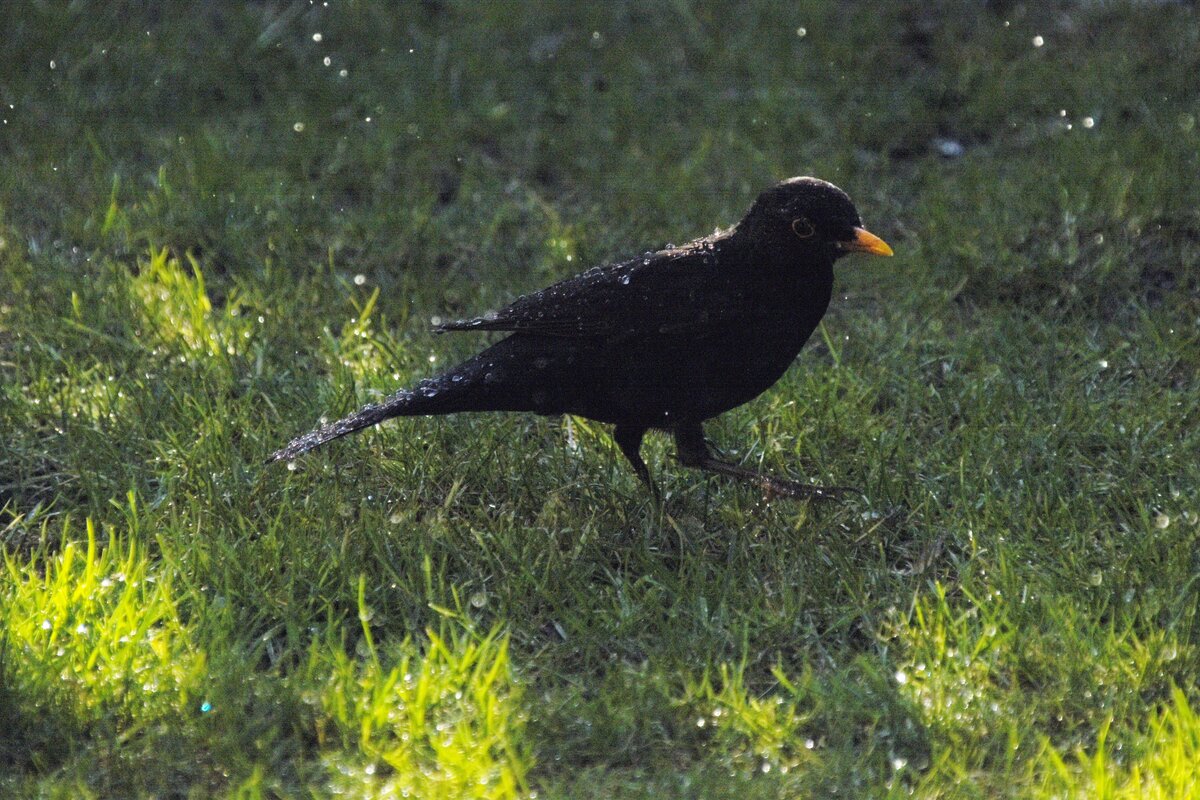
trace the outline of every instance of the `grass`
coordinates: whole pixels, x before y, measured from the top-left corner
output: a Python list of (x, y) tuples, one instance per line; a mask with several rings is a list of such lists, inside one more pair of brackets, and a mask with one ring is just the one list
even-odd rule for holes
[[(1191, 797), (1199, 793), (1200, 560), (1200, 183), (1200, 26), (1193, 3), (1001, 3), (469, 3), (49, 4), (23, 0), (0, 10), (7, 64), (0, 86), (0, 725), (0, 794), (17, 797), (849, 797)], [(476, 338), (430, 335), (428, 320), (474, 313), (594, 264), (734, 222), (760, 187), (792, 174), (819, 174), (846, 188), (897, 258), (842, 262), (836, 300), (819, 333), (774, 390), (710, 425), (713, 438), (745, 464), (863, 489), (866, 498), (834, 506), (764, 501), (750, 489), (680, 469), (663, 437), (645, 448), (668, 499), (654, 506), (601, 426), (585, 421), (482, 415), (400, 421), (335, 444), (287, 469), (259, 465), (289, 437), (472, 353)]]

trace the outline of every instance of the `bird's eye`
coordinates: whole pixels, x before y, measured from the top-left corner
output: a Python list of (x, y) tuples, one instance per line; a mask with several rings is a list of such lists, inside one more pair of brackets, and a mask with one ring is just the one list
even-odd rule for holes
[(798, 238), (805, 239), (812, 237), (815, 232), (815, 228), (807, 218), (801, 217), (792, 221), (791, 228), (794, 233)]

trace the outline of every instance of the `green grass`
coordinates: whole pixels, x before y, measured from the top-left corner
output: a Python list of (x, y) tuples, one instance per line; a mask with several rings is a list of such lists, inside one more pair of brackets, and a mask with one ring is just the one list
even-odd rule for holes
[[(1190, 3), (458, 3), (60, 4), (20, 0), (0, 10), (0, 401), (0, 794), (15, 797), (900, 797), (1190, 797), (1200, 794), (1200, 547), (1200, 19)], [(833, 506), (764, 501), (751, 489), (682, 469), (662, 436), (645, 447), (668, 500), (653, 505), (602, 427), (586, 421), (486, 415), (399, 421), (335, 444), (288, 468), (259, 466), (287, 438), (473, 353), (481, 339), (429, 334), (429, 319), (477, 313), (587, 266), (735, 222), (760, 188), (794, 173), (823, 176), (846, 188), (897, 258), (842, 262), (836, 300), (819, 333), (775, 389), (709, 426), (716, 443), (750, 466), (864, 489), (865, 498)], [(939, 156), (938, 137), (962, 144), (962, 157)]]

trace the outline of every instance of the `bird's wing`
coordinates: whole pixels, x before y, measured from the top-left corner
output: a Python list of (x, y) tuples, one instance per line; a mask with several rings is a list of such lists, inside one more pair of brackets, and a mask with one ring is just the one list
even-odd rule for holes
[(629, 335), (683, 334), (713, 325), (730, 309), (729, 282), (719, 268), (710, 244), (701, 242), (691, 246), (649, 254), (624, 262), (595, 269), (522, 297), (500, 310), (480, 317), (437, 325), (436, 331), (507, 331), (568, 338), (583, 337), (621, 337)]

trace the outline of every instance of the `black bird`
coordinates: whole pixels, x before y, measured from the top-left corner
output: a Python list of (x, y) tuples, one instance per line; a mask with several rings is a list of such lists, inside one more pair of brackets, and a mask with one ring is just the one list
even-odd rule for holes
[(757, 481), (770, 493), (799, 497), (829, 497), (837, 491), (775, 478), (715, 458), (709, 451), (701, 423), (758, 396), (781, 378), (821, 319), (831, 299), (834, 261), (851, 252), (893, 255), (887, 243), (864, 229), (855, 206), (840, 188), (815, 178), (797, 176), (764, 190), (737, 226), (694, 241), (588, 271), (517, 300), (504, 309), (477, 318), (438, 325), (436, 331), (505, 331), (510, 335), (448, 371), (293, 440), (268, 460), (290, 460), (331, 440), (394, 417), (485, 411), (518, 411), (550, 415), (573, 414), (616, 425), (612, 436), (641, 479), (657, 493), (639, 448), (649, 428), (672, 432), (682, 464)]

